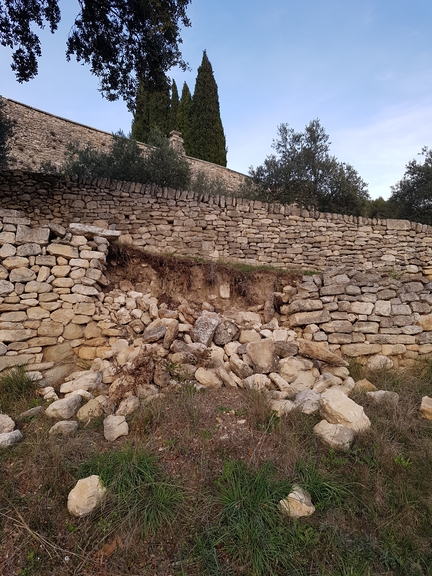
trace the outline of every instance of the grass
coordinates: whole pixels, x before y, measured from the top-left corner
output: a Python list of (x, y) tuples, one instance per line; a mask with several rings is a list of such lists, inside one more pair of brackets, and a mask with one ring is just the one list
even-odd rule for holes
[[(432, 422), (418, 417), (420, 398), (432, 388), (432, 361), (426, 361), (408, 369), (369, 372), (362, 366), (353, 366), (360, 376), (367, 377), (380, 388), (397, 391), (401, 399), (396, 407), (376, 404), (364, 395), (355, 395), (373, 424), (369, 431), (357, 435), (350, 450), (340, 453), (321, 444), (312, 431), (320, 417), (293, 412), (276, 420), (260, 392), (228, 388), (210, 389), (202, 393), (187, 385), (145, 404), (130, 420), (130, 435), (111, 444), (104, 441), (102, 426), (80, 428), (74, 438), (53, 438), (47, 433), (52, 423), (42, 417), (18, 422), (24, 437), (21, 443), (0, 451), (0, 573), (5, 576), (50, 575), (108, 576), (186, 576), (432, 576), (432, 503), (430, 492), (432, 477)], [(108, 489), (104, 504), (89, 517), (74, 518), (66, 510), (67, 495), (80, 477), (98, 473)], [(288, 495), (294, 483), (309, 491), (316, 513), (306, 518), (292, 519), (282, 514), (277, 503)], [(35, 400), (25, 385), (22, 393), (8, 399), (11, 415)]]
[(23, 411), (28, 407), (36, 406), (36, 394), (37, 384), (27, 374), (23, 366), (19, 366), (10, 369), (0, 376), (0, 411), (6, 413), (14, 406), (18, 408), (22, 407)]

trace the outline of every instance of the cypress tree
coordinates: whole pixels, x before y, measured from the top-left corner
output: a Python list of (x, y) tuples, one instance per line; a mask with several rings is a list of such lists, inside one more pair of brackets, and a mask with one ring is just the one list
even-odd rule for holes
[(225, 167), (227, 162), (226, 153), (226, 142), (220, 114), (218, 91), (211, 64), (204, 50), (202, 62), (198, 70), (193, 98), (191, 106), (191, 151), (190, 155)]
[(179, 105), (179, 95), (175, 80), (172, 81), (171, 92), (170, 112), (169, 125), (169, 134), (173, 130), (179, 130), (177, 117)]
[(150, 136), (151, 129), (158, 128), (164, 136), (168, 136), (170, 123), (170, 103), (169, 82), (167, 78), (162, 88), (156, 90), (150, 89), (144, 80), (140, 81), (136, 99), (135, 114), (132, 126), (132, 137), (137, 140), (142, 142), (147, 143)]
[(191, 149), (190, 130), (190, 118), (192, 97), (188, 86), (185, 81), (183, 85), (182, 93), (177, 112), (177, 121), (178, 129), (182, 134), (186, 155), (191, 155), (192, 153)]

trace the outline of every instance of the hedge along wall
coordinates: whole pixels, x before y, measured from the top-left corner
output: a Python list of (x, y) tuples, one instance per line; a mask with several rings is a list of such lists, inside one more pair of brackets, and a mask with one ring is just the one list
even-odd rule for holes
[(372, 270), (394, 272), (420, 273), (432, 280), (432, 227), (403, 220), (381, 220), (301, 211), (292, 206), (272, 205), (238, 198), (213, 196), (163, 189), (152, 186), (99, 179), (81, 179), (15, 171), (2, 171), (0, 175), (0, 201), (3, 208), (20, 210), (34, 222), (43, 225), (55, 222), (66, 226), (70, 222), (92, 223), (97, 220), (103, 220), (121, 232), (123, 239), (137, 246), (157, 251), (241, 261), (253, 264), (270, 264), (277, 266), (323, 271), (336, 266), (349, 266), (359, 271)]
[[(65, 152), (69, 143), (76, 142), (83, 146), (90, 144), (99, 150), (108, 150), (112, 141), (112, 134), (68, 120), (0, 96), (5, 106), (5, 114), (15, 122), (14, 133), (10, 143), (12, 148), (9, 163), (9, 168), (35, 171), (39, 169), (43, 162), (50, 162), (57, 166), (61, 166), (64, 161)], [(228, 191), (235, 191), (245, 179), (245, 175), (212, 163), (186, 156), (193, 174), (203, 173), (208, 179), (220, 181)], [(174, 136), (174, 145), (177, 150), (181, 150), (183, 141), (179, 144), (178, 137)], [(139, 144), (145, 154), (151, 147), (139, 142)]]

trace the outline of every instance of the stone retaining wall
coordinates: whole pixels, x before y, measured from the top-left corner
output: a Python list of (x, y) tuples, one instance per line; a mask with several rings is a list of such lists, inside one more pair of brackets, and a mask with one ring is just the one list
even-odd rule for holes
[(260, 264), (323, 271), (329, 268), (342, 265), (361, 271), (370, 270), (417, 273), (432, 277), (432, 227), (403, 220), (380, 220), (332, 214), (314, 213), (291, 206), (273, 205), (238, 198), (213, 196), (158, 188), (154, 186), (97, 179), (81, 179), (15, 171), (2, 171), (0, 175), (0, 199), (2, 208), (21, 210), (37, 224), (59, 223), (66, 227), (69, 222), (91, 223), (101, 219), (121, 232), (124, 240), (137, 246), (156, 251), (241, 261), (252, 264)]
[[(90, 144), (98, 149), (104, 149), (108, 150), (112, 141), (112, 134), (45, 112), (15, 101), (0, 97), (4, 103), (7, 116), (15, 122), (14, 132), (11, 141), (11, 153), (9, 161), (9, 167), (15, 169), (37, 171), (43, 162), (49, 162), (60, 167), (63, 163), (68, 143), (77, 142), (82, 146)], [(245, 175), (221, 166), (186, 156), (193, 174), (203, 173), (208, 179), (220, 181), (228, 191), (235, 192), (244, 180)], [(144, 153), (152, 147), (139, 143)]]
[[(109, 240), (119, 236), (117, 231), (71, 223), (68, 230), (53, 222), (48, 226), (33, 226), (31, 220), (22, 217), (18, 211), (0, 209), (0, 371), (16, 365), (26, 365), (29, 370), (41, 370), (58, 357), (50, 353), (60, 345), (85, 360), (104, 357), (118, 338), (125, 338), (132, 342), (140, 338), (151, 323), (175, 313), (183, 324), (178, 328), (185, 332), (192, 330), (191, 320), (183, 318), (181, 311), (171, 312), (158, 307), (157, 295), (139, 293), (130, 289), (125, 294), (118, 290), (108, 293), (101, 291), (108, 283), (104, 272)], [(419, 274), (404, 274), (399, 277), (370, 271), (365, 273), (352, 268), (341, 267), (310, 276), (305, 275), (299, 285), (286, 287), (274, 296), (278, 311), (268, 323), (255, 312), (251, 327), (263, 338), (270, 338), (285, 329), (295, 331), (298, 338), (311, 341), (346, 358), (358, 358), (362, 361), (381, 355), (392, 358), (396, 365), (406, 365), (423, 355), (432, 354), (432, 278)]]

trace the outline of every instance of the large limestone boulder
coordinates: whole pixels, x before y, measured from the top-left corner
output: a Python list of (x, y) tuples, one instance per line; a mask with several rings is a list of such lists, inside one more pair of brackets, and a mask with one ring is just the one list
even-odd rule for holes
[(105, 494), (106, 490), (101, 481), (100, 477), (96, 475), (92, 475), (92, 476), (79, 480), (68, 496), (68, 500), (67, 505), (69, 513), (78, 517), (82, 517), (91, 513), (101, 502)]
[(262, 374), (253, 374), (243, 380), (243, 387), (247, 389), (251, 389), (262, 390), (270, 387), (271, 381), (266, 375)]
[(23, 438), (22, 433), (18, 430), (14, 430), (6, 433), (0, 433), (0, 448), (4, 448), (8, 446), (12, 445), (18, 442)]
[(432, 398), (425, 395), (422, 399), (420, 409), (420, 413), (422, 417), (427, 419), (428, 420), (432, 420)]
[(77, 421), (64, 420), (66, 421), (60, 421), (55, 424), (50, 428), (49, 433), (51, 435), (57, 435), (67, 437), (72, 436), (78, 429), (79, 425)]
[(95, 399), (91, 399), (79, 409), (76, 415), (77, 419), (81, 422), (87, 422), (95, 418), (102, 416), (103, 412), (103, 408), (100, 403)]
[(270, 337), (257, 342), (251, 342), (246, 345), (246, 352), (252, 362), (254, 373), (267, 374), (274, 371), (277, 363), (277, 358), (275, 352), (274, 342)]
[(363, 407), (359, 405), (349, 398), (337, 387), (325, 390), (321, 396), (320, 406), (320, 410), (322, 417), (332, 424), (340, 424), (356, 432), (362, 432), (370, 428), (371, 424), (369, 419), (364, 412)]
[(214, 334), (213, 340), (215, 344), (219, 346), (223, 346), (232, 341), (237, 340), (240, 334), (240, 330), (235, 323), (228, 320), (225, 320), (219, 324)]
[(104, 421), (104, 436), (106, 440), (111, 442), (122, 436), (128, 435), (129, 431), (128, 425), (124, 416), (120, 415), (109, 415)]
[(315, 512), (315, 508), (312, 503), (311, 498), (309, 493), (298, 485), (294, 485), (292, 490), (286, 499), (281, 500), (279, 504), (281, 511), (288, 516), (296, 518), (310, 516)]
[(77, 395), (54, 401), (45, 411), (46, 416), (60, 420), (67, 420), (71, 418), (75, 415), (79, 408), (81, 404), (82, 400), (81, 396)]
[(60, 393), (64, 394), (75, 391), (75, 390), (82, 389), (87, 391), (92, 390), (99, 390), (103, 391), (104, 387), (102, 383), (102, 373), (99, 371), (84, 371), (78, 374), (73, 380), (66, 382), (60, 386)]
[(348, 450), (353, 442), (354, 436), (354, 431), (340, 424), (334, 424), (330, 423), (325, 420), (323, 420), (314, 427), (313, 432), (327, 445), (332, 448), (339, 450)]
[(4, 414), (0, 414), (0, 434), (12, 432), (14, 430), (15, 426), (15, 422), (8, 415)]
[(214, 334), (220, 322), (220, 318), (218, 314), (210, 312), (205, 312), (197, 319), (191, 331), (190, 335), (194, 343), (199, 343), (203, 344), (207, 347), (209, 346), (213, 339)]
[(300, 339), (298, 341), (299, 350), (299, 354), (306, 357), (319, 360), (331, 365), (348, 367), (348, 363), (340, 356), (332, 352), (322, 345), (314, 342)]
[(312, 390), (306, 389), (297, 394), (292, 408), (295, 409), (299, 409), (302, 413), (307, 414), (312, 414), (318, 412), (320, 405), (320, 394), (318, 394)]
[(252, 368), (241, 359), (236, 353), (231, 355), (229, 362), (230, 369), (241, 379), (245, 379), (253, 374)]
[(201, 367), (196, 370), (195, 375), (195, 379), (201, 384), (206, 387), (218, 388), (222, 386), (222, 381), (214, 370), (206, 369)]

